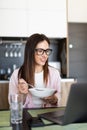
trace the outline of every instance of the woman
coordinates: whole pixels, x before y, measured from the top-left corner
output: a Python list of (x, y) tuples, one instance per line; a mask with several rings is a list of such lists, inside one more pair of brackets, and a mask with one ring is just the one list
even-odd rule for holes
[[(22, 93), (23, 95), (24, 103), (24, 107), (26, 108), (43, 107), (51, 107), (58, 106), (60, 103), (60, 96), (61, 92), (60, 81), (60, 75), (58, 71), (54, 68), (48, 65), (48, 58), (52, 51), (52, 49), (50, 49), (50, 42), (48, 38), (45, 35), (41, 34), (32, 34), (28, 39), (25, 48), (25, 52), (23, 65), (18, 69), (15, 70), (12, 75), (10, 79), (9, 86), (9, 96), (10, 98), (10, 94), (15, 93)], [(57, 91), (57, 93), (56, 93), (51, 96), (43, 98), (41, 102), (40, 101), (38, 98), (32, 96), (28, 88), (28, 84), (30, 84), (36, 87), (44, 87), (55, 88)], [(10, 103), (10, 100), (9, 101)]]

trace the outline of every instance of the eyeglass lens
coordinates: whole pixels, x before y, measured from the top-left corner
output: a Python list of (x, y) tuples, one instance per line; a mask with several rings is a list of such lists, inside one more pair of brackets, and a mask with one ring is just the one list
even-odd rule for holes
[(47, 49), (45, 50), (41, 48), (36, 48), (38, 49), (35, 49), (38, 55), (43, 55), (45, 51), (46, 55), (50, 55), (52, 51), (52, 49)]

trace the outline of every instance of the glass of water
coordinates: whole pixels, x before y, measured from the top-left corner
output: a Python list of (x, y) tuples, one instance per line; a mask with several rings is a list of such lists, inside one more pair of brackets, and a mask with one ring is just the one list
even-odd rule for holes
[(10, 106), (11, 120), (12, 125), (13, 124), (17, 124), (22, 123), (23, 113), (23, 95), (21, 94), (12, 94), (14, 95), (10, 95)]

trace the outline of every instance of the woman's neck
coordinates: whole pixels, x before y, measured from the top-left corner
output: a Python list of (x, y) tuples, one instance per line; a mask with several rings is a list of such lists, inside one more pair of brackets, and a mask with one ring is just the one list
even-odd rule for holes
[(35, 69), (35, 73), (38, 73), (43, 71), (43, 67), (41, 66), (36, 66)]

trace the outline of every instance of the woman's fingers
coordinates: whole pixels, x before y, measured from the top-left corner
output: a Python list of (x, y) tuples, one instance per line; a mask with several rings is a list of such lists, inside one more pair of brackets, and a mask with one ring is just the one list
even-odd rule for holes
[(24, 94), (27, 94), (28, 92), (28, 86), (25, 80), (23, 79), (19, 79), (18, 86), (20, 92)]
[(58, 100), (56, 96), (54, 95), (51, 96), (43, 98), (43, 99), (46, 103), (50, 103), (53, 104), (57, 103)]

